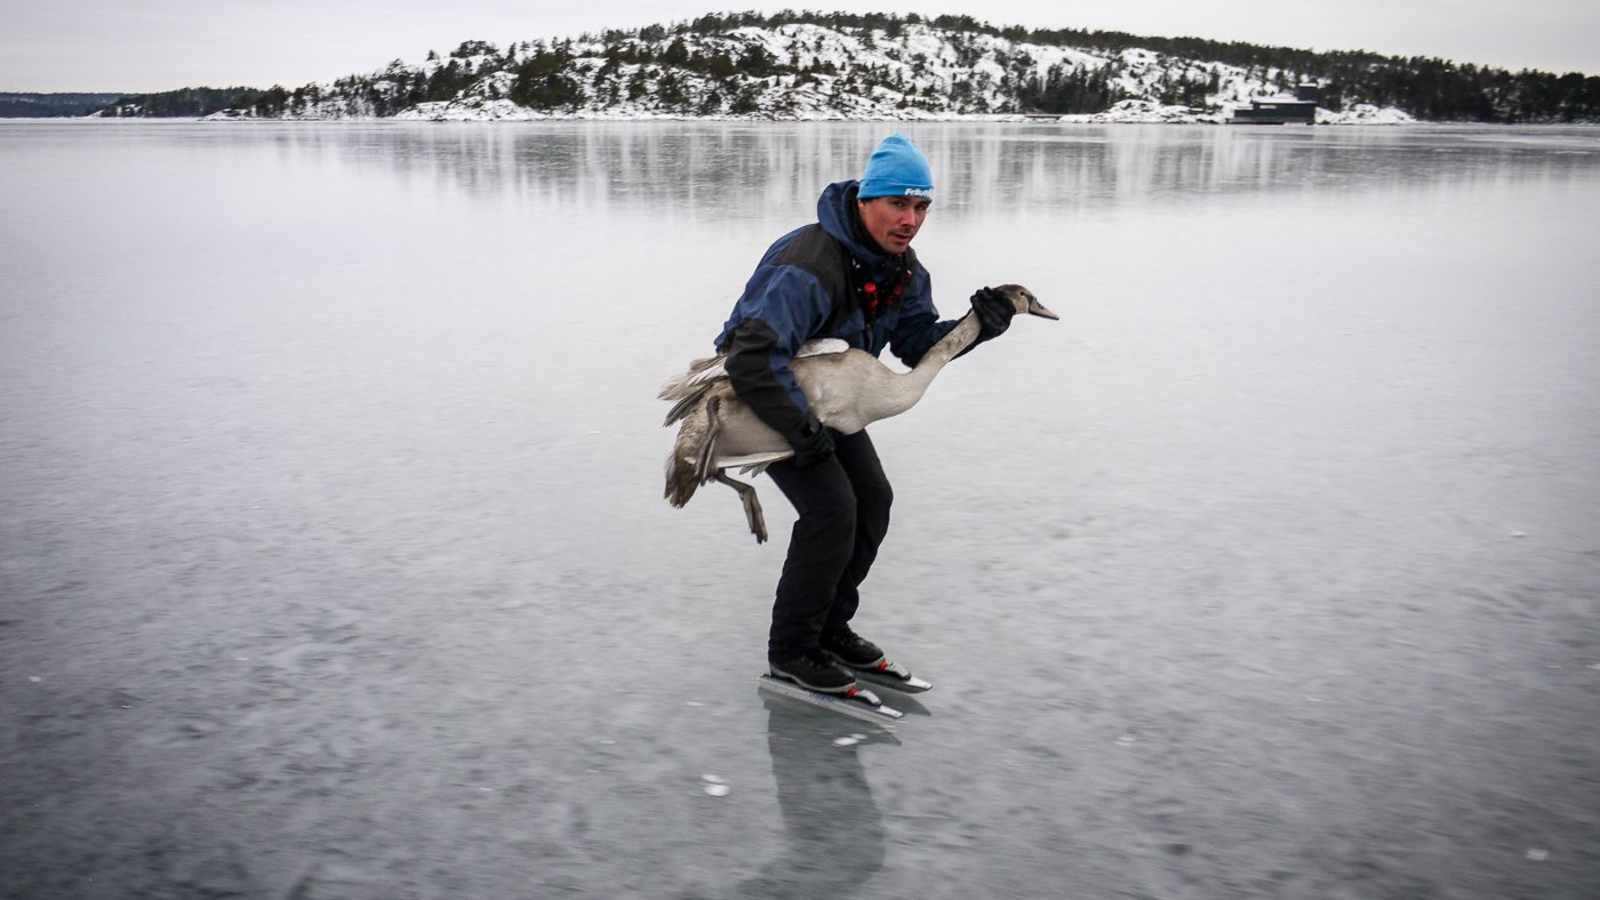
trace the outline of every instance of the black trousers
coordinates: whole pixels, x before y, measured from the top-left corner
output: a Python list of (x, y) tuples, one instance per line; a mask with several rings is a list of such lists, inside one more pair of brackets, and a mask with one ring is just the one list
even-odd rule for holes
[(816, 647), (823, 631), (849, 622), (859, 608), (859, 587), (871, 568), (888, 527), (893, 495), (873, 444), (865, 431), (848, 436), (830, 430), (836, 453), (831, 459), (803, 470), (786, 461), (772, 465), (767, 472), (799, 513), (792, 531), (788, 552), (776, 591), (768, 649), (769, 659), (784, 659)]

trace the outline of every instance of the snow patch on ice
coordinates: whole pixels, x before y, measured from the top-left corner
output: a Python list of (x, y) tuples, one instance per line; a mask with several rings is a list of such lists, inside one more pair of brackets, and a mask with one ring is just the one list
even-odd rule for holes
[(703, 789), (706, 794), (713, 797), (720, 797), (725, 796), (732, 790), (723, 778), (717, 775), (708, 773), (702, 775)]

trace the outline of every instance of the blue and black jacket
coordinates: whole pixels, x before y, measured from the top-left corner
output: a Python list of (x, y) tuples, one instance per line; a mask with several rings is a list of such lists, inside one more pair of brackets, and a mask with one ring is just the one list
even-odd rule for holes
[(910, 249), (898, 256), (885, 255), (864, 229), (856, 209), (858, 181), (829, 184), (818, 200), (818, 222), (795, 230), (778, 239), (765, 253), (716, 341), (717, 350), (728, 354), (726, 365), (734, 391), (764, 422), (788, 438), (805, 433), (814, 417), (791, 369), (793, 356), (805, 341), (838, 337), (876, 357), (887, 345), (906, 366), (915, 366), (922, 356), (954, 327), (955, 321), (940, 321), (931, 298), (931, 278)]

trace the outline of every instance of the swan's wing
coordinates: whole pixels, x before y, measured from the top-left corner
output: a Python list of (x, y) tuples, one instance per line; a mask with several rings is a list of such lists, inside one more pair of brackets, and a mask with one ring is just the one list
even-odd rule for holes
[(850, 349), (848, 342), (838, 338), (824, 338), (806, 342), (797, 351), (794, 358), (842, 353)]
[[(692, 366), (690, 371), (682, 380), (683, 385), (687, 387), (730, 377), (726, 367), (726, 354), (706, 360), (699, 360)], [(836, 338), (827, 338), (810, 341), (802, 345), (793, 357), (797, 359), (807, 357), (842, 353), (850, 349), (850, 345), (844, 340)]]
[(793, 457), (793, 450), (781, 450), (754, 453), (736, 456), (718, 457), (714, 463), (715, 468), (722, 469), (740, 467), (742, 473), (754, 470), (759, 471), (774, 462)]
[[(677, 400), (694, 393), (701, 385), (727, 378), (729, 374), (725, 368), (726, 354), (713, 357), (695, 360), (685, 374), (670, 379), (662, 388), (657, 397), (663, 400)], [(795, 355), (795, 359), (807, 357), (843, 353), (851, 348), (847, 341), (836, 338), (826, 338), (807, 342), (801, 346)]]

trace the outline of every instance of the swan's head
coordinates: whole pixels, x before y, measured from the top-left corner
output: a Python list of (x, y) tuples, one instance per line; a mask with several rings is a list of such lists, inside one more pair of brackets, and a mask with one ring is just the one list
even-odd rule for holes
[(1015, 284), (1003, 284), (992, 289), (1003, 295), (1011, 302), (1016, 313), (1021, 314), (1025, 313), (1053, 320), (1059, 320), (1059, 316), (1039, 302), (1037, 298), (1025, 287)]

